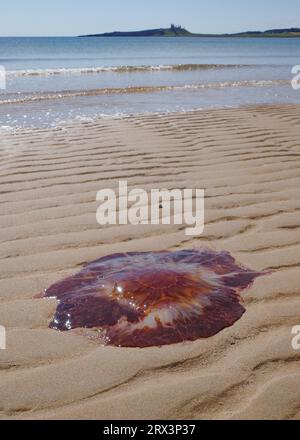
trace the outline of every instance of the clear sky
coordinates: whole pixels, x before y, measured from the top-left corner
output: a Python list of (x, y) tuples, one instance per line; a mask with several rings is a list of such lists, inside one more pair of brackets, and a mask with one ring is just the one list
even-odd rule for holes
[(161, 0), (19, 0), (1, 1), (0, 14), (0, 35), (5, 36), (57, 36), (107, 32), (117, 30), (136, 30), (160, 27), (168, 27), (170, 23), (181, 24), (192, 32), (209, 33), (237, 32), (247, 30), (263, 30), (271, 28), (291, 27), (300, 27), (300, 0)]

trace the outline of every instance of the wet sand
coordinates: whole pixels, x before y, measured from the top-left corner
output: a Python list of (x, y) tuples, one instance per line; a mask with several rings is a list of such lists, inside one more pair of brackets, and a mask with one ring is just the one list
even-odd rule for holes
[[(300, 106), (284, 105), (208, 111), (83, 122), (54, 129), (40, 129), (1, 134), (0, 147), (1, 164), (0, 169), (0, 324), (7, 328), (7, 350), (0, 351), (0, 418), (5, 419), (249, 419), (300, 419), (300, 352), (292, 349), (291, 327), (300, 324), (299, 270), (300, 262), (299, 186), (300, 182)], [(60, 333), (48, 328), (56, 308), (56, 300), (33, 298), (51, 284), (78, 271), (83, 263), (117, 252), (192, 248), (201, 246), (230, 251), (238, 262), (254, 270), (272, 269), (272, 275), (258, 279), (252, 288), (242, 294), (247, 312), (235, 325), (208, 339), (160, 348), (134, 349), (103, 347), (76, 331)], [(197, 188), (206, 190), (205, 233), (200, 237), (187, 237), (183, 226), (118, 226), (100, 227), (96, 221), (96, 192), (105, 188), (117, 189), (120, 180), (128, 180), (128, 185), (149, 190), (156, 188)]]

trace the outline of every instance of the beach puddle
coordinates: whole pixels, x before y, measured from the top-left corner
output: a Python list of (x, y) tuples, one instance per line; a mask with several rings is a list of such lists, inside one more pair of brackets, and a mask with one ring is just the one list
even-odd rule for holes
[(95, 329), (100, 333), (105, 344), (122, 347), (146, 347), (167, 345), (210, 337), (231, 326), (242, 317), (245, 311), (240, 295), (241, 291), (251, 286), (256, 278), (267, 272), (256, 272), (237, 264), (234, 258), (227, 251), (219, 252), (208, 249), (190, 250), (171, 252), (157, 252), (117, 254), (105, 257), (88, 264), (77, 274), (53, 285), (45, 291), (44, 296), (58, 299), (57, 311), (49, 327), (62, 331), (77, 329)]

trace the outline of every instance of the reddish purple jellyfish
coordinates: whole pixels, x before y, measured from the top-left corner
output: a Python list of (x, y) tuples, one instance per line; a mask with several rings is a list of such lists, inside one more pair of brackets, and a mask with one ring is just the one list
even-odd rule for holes
[(175, 252), (128, 253), (108, 256), (86, 265), (81, 272), (52, 286), (45, 291), (45, 296), (57, 298), (58, 302), (56, 313), (50, 327), (58, 330), (65, 331), (77, 328), (97, 329), (103, 336), (103, 341), (108, 345), (124, 347), (141, 347), (160, 346), (211, 337), (226, 328), (232, 325), (244, 315), (245, 309), (241, 303), (240, 292), (251, 286), (255, 279), (265, 273), (250, 270), (237, 264), (232, 256), (227, 252), (218, 252), (207, 249), (198, 250), (182, 250)]

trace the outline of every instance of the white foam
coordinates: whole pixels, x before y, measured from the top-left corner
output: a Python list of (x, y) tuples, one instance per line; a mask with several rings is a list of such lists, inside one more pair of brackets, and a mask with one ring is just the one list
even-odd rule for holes
[(72, 75), (81, 75), (96, 74), (108, 72), (113, 72), (122, 73), (155, 71), (174, 70), (195, 70), (199, 69), (216, 68), (235, 67), (237, 66), (226, 65), (184, 64), (177, 64), (175, 65), (136, 65), (128, 66), (124, 65), (118, 66), (103, 66), (93, 67), (71, 68), (38, 69), (14, 70), (6, 71), (7, 77), (15, 77), (38, 76)]

